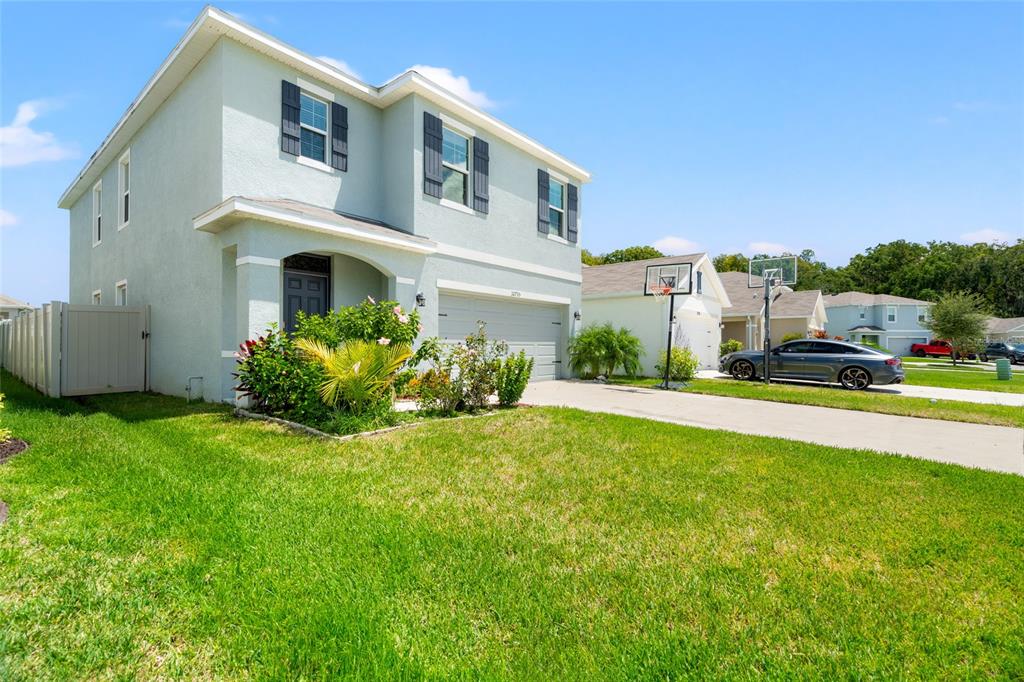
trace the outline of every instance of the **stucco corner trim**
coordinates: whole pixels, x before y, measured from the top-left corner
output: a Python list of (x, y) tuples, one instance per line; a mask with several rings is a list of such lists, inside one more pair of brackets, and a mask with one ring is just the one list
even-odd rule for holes
[(236, 266), (249, 265), (261, 265), (273, 267), (280, 267), (281, 261), (277, 259), (259, 256), (244, 256), (236, 259), (235, 263)]
[(441, 291), (449, 291), (461, 293), (468, 293), (495, 298), (520, 300), (562, 305), (571, 305), (571, 299), (566, 297), (509, 289), (443, 279), (437, 279), (436, 284), (437, 289)]
[(417, 281), (413, 278), (409, 277), (397, 276), (396, 281), (397, 284), (410, 285), (415, 285)]

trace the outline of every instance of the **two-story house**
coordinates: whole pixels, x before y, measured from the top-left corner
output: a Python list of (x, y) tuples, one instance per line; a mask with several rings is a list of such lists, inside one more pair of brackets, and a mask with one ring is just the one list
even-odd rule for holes
[(845, 292), (838, 294), (825, 296), (824, 301), (828, 316), (826, 329), (830, 335), (846, 338), (853, 342), (867, 342), (876, 344), (900, 356), (908, 355), (910, 346), (915, 343), (927, 343), (930, 333), (925, 324), (929, 318), (931, 302), (884, 294), (868, 294), (860, 292)]
[(411, 70), (378, 87), (371, 86), (210, 6), (202, 12), (61, 198), (59, 205), (70, 210), (70, 302), (151, 306), (150, 383), (154, 391), (183, 395), (188, 378), (207, 400), (232, 399), (234, 355), (240, 341), (258, 336), (273, 324), (290, 329), (299, 310), (317, 313), (372, 297), (418, 307), (426, 335), (459, 340), (484, 320), (490, 334), (534, 355), (536, 380), (566, 375), (562, 360), (580, 302), (581, 187), (590, 177), (582, 168)]

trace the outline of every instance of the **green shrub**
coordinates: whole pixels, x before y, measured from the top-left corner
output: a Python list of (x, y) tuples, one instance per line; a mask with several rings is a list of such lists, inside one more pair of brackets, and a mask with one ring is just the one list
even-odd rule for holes
[(324, 430), (341, 435), (345, 435), (381, 429), (397, 425), (399, 421), (399, 417), (392, 408), (392, 404), (387, 401), (381, 401), (359, 414), (343, 411), (336, 411), (331, 418), (324, 426)]
[(719, 357), (727, 355), (731, 353), (742, 351), (744, 348), (744, 344), (740, 341), (736, 339), (729, 339), (720, 343), (719, 353)]
[(431, 362), (432, 368), (422, 375), (417, 385), (419, 397), (418, 403), (422, 409), (450, 414), (460, 409), (476, 410), (488, 407), (490, 397), (496, 390), (496, 375), (501, 364), (501, 360), (508, 352), (507, 344), (502, 341), (491, 341), (487, 339), (484, 322), (478, 322), (478, 331), (466, 337), (464, 342), (457, 344), (444, 344), (428, 341), (423, 344), (429, 347), (423, 354), (423, 360)]
[(443, 414), (453, 414), (463, 405), (463, 398), (460, 386), (453, 383), (449, 371), (444, 369), (430, 368), (418, 376), (413, 382), (418, 406), (421, 410)]
[[(699, 362), (698, 358), (689, 347), (673, 347), (669, 372), (669, 378), (673, 381), (688, 381), (694, 378)], [(659, 360), (655, 367), (658, 376), (664, 376), (666, 352), (660, 354)]]
[(807, 338), (806, 333), (792, 332), (784, 335), (780, 343), (785, 343), (791, 341), (803, 339)]
[(414, 310), (406, 312), (395, 301), (385, 301), (378, 303), (369, 297), (358, 305), (329, 311), (324, 315), (309, 315), (300, 311), (296, 317), (296, 337), (317, 341), (330, 348), (336, 348), (343, 342), (355, 340), (375, 342), (385, 338), (389, 344), (407, 344), (411, 346), (421, 329), (418, 312)]
[(499, 404), (504, 407), (514, 406), (519, 402), (529, 381), (535, 359), (527, 357), (525, 351), (521, 351), (517, 354), (511, 355), (501, 362), (495, 377), (496, 388)]
[(358, 416), (362, 415), (372, 408), (378, 408), (384, 403), (389, 411), (393, 403), (393, 384), (395, 377), (405, 362), (412, 354), (408, 344), (391, 344), (359, 340), (346, 341), (336, 348), (329, 347), (319, 341), (308, 339), (298, 339), (295, 345), (308, 358), (322, 368), (323, 378), (319, 387), (319, 394), (324, 403), (334, 408), (339, 408)]
[(603, 372), (607, 376), (611, 376), (617, 367), (622, 367), (625, 374), (633, 377), (639, 370), (639, 359), (643, 352), (643, 347), (639, 339), (626, 328), (615, 329), (610, 323), (600, 325), (590, 325), (583, 328), (569, 343), (570, 369), (586, 380), (592, 378)]
[[(0, 426), (0, 442), (4, 442), (8, 440), (12, 437), (12, 432), (7, 428)], [(4, 394), (0, 393), (0, 410), (4, 409)]]
[(273, 325), (266, 335), (254, 340), (248, 340), (241, 344), (235, 376), (238, 380), (237, 390), (252, 399), (252, 407), (257, 411), (310, 425), (321, 424), (330, 417), (330, 410), (322, 402), (319, 395), (319, 386), (323, 383), (324, 375), (319, 365), (305, 361), (287, 333), (279, 331)]

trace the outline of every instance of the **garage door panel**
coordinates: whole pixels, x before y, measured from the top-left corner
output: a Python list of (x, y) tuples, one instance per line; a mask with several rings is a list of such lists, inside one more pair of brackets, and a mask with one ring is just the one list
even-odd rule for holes
[(535, 360), (531, 380), (549, 380), (557, 377), (557, 367), (560, 361), (562, 307), (531, 303), (442, 294), (439, 299), (439, 337), (446, 342), (459, 342), (477, 330), (477, 321), (485, 321), (488, 339), (507, 341), (510, 352), (517, 353), (521, 350)]

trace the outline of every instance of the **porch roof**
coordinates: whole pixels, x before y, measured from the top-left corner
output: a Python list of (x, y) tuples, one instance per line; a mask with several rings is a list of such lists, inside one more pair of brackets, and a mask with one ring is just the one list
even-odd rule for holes
[(435, 241), (404, 232), (383, 222), (343, 213), (293, 200), (274, 198), (255, 198), (235, 196), (227, 199), (193, 219), (194, 230), (217, 233), (244, 219), (255, 219), (335, 235), (341, 237), (424, 254), (433, 253), (438, 249)]
[(879, 332), (883, 332), (886, 330), (877, 326), (869, 325), (862, 325), (846, 330), (849, 332), (861, 333), (862, 332), (868, 332), (872, 333)]

